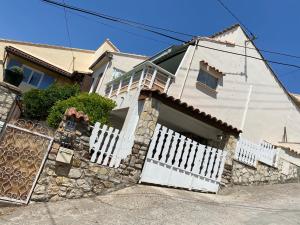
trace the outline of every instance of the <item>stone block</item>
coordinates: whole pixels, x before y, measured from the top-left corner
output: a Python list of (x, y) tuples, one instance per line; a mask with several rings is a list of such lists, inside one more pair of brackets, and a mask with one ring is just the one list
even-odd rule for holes
[(109, 181), (103, 181), (103, 184), (105, 188), (110, 188), (114, 187), (114, 186), (113, 182)]
[(77, 183), (77, 187), (82, 189), (84, 192), (91, 191), (92, 188), (90, 183), (84, 179), (79, 179), (75, 182)]
[(45, 185), (41, 185), (37, 184), (35, 187), (34, 192), (34, 194), (45, 194), (46, 192), (46, 186)]
[(78, 168), (73, 168), (71, 169), (70, 170), (68, 176), (71, 178), (77, 179), (81, 177), (82, 173), (82, 170)]
[(135, 168), (140, 169), (142, 169), (143, 165), (142, 167), (142, 164), (135, 164)]
[(71, 165), (75, 167), (81, 167), (81, 160), (77, 157), (73, 157), (72, 160)]
[(52, 144), (52, 149), (57, 150), (60, 148), (60, 144), (55, 142), (55, 143)]
[(108, 180), (109, 178), (107, 175), (97, 174), (95, 176), (100, 179), (103, 180)]
[(68, 192), (66, 196), (68, 198), (72, 198), (70, 199), (75, 198), (79, 198), (83, 196), (83, 192), (82, 190), (77, 188), (74, 188), (69, 191), (71, 192)]

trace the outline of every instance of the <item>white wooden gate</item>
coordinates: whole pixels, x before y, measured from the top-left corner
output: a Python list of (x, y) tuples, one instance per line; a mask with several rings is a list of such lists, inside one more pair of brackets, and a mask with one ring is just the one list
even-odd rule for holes
[(120, 132), (119, 130), (112, 127), (110, 127), (106, 125), (102, 125), (98, 122), (97, 122), (94, 127), (91, 135), (89, 143), (90, 147), (90, 153), (92, 154), (91, 158), (91, 162), (95, 162), (102, 165), (113, 167), (118, 167), (120, 163), (121, 159), (118, 155), (118, 151), (115, 150), (118, 148), (119, 140), (119, 136)]
[(198, 190), (213, 192), (217, 192), (219, 187), (226, 157), (226, 152), (221, 150), (200, 144), (164, 126), (157, 124), (154, 134), (151, 141), (141, 177), (140, 182), (150, 183), (169, 186)]

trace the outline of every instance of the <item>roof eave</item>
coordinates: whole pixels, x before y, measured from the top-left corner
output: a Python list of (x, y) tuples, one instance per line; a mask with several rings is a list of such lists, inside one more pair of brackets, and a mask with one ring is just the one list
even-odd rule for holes
[(173, 108), (175, 108), (183, 113), (188, 115), (211, 126), (221, 130), (226, 133), (231, 134), (236, 137), (240, 136), (239, 135), (242, 131), (220, 120), (215, 117), (213, 117), (209, 114), (202, 112), (198, 109), (188, 105), (187, 103), (183, 102), (182, 103), (180, 99), (176, 99), (172, 96), (169, 96), (165, 93), (163, 93), (157, 90), (143, 89), (142, 89), (140, 93), (140, 99), (144, 99), (147, 97), (151, 97), (155, 98), (159, 100), (165, 104)]
[(60, 68), (43, 60), (36, 57), (21, 50), (11, 46), (7, 46), (6, 45), (5, 50), (8, 54), (11, 54), (24, 59), (28, 61), (36, 64), (46, 69), (51, 71), (62, 75), (66, 77), (71, 78), (73, 77), (73, 73), (71, 73)]

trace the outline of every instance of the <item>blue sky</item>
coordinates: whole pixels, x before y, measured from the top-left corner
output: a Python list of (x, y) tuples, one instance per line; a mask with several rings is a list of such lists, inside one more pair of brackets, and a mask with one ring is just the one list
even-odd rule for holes
[[(224, 10), (216, 0), (153, 0), (149, 1), (133, 0), (65, 0), (66, 3), (118, 17), (120, 17), (197, 35), (209, 35), (238, 22)], [(299, 19), (300, 1), (294, 0), (277, 1), (271, 0), (222, 0), (239, 17), (258, 38), (255, 42), (259, 48), (288, 53), (300, 56), (300, 29), (297, 23)], [(48, 5), (38, 0), (2, 0), (0, 18), (0, 38), (10, 39), (65, 46), (69, 45), (65, 23), (63, 9)], [(72, 47), (88, 49), (96, 49), (105, 38), (112, 40), (122, 51), (147, 55), (151, 55), (172, 44), (177, 44), (174, 41), (124, 26), (101, 20), (90, 16), (72, 12), (68, 12), (68, 17)], [(291, 92), (300, 93), (300, 70), (290, 67), (272, 65), (279, 78)], [(263, 54), (267, 59), (281, 61), (293, 64), (300, 65), (300, 59), (284, 57), (271, 54)]]

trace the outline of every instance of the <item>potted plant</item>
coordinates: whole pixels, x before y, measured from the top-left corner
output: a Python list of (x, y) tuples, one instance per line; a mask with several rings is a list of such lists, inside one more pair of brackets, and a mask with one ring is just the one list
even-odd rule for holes
[(5, 74), (4, 81), (18, 87), (22, 81), (24, 77), (23, 69), (17, 66), (14, 66), (9, 69), (7, 69), (5, 70)]

